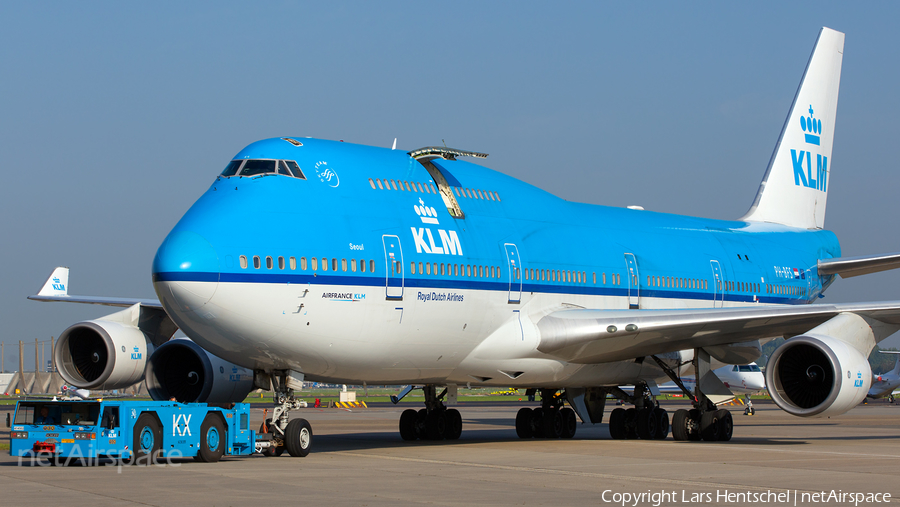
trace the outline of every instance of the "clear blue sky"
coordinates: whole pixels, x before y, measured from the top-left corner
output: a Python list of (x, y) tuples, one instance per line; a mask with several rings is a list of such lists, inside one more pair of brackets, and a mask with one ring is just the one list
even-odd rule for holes
[[(156, 249), (174, 223), (245, 144), (272, 136), (309, 136), (388, 147), (396, 136), (401, 150), (437, 144), (491, 153), (485, 164), (570, 200), (719, 218), (739, 218), (751, 204), (820, 26), (828, 26), (847, 33), (826, 224), (841, 239), (845, 256), (899, 251), (896, 143), (900, 113), (900, 45), (896, 29), (900, 4), (883, 2), (857, 4), (812, 2), (766, 3), (599, 3), (478, 2), (445, 4), (414, 2), (49, 2), (0, 2), (0, 38), (0, 141), (6, 182), (0, 188), (0, 283), (1, 341), (48, 339), (78, 320), (104, 315), (104, 307), (27, 302), (56, 265), (71, 266), (70, 291), (78, 294), (153, 297), (149, 268)], [(826, 302), (900, 299), (900, 273), (840, 280), (827, 292)]]

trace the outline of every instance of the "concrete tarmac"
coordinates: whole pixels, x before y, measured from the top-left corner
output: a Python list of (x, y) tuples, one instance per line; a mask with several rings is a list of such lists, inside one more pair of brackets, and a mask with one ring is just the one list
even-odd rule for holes
[[(756, 402), (757, 416), (742, 416), (742, 407), (731, 407), (735, 421), (734, 440), (724, 443), (658, 441), (618, 441), (609, 439), (607, 425), (580, 425), (573, 440), (519, 440), (514, 431), (514, 416), (522, 403), (464, 403), (457, 407), (465, 420), (462, 439), (452, 442), (403, 442), (396, 429), (401, 411), (418, 405), (380, 406), (367, 409), (304, 409), (293, 414), (310, 420), (314, 433), (313, 451), (305, 458), (228, 457), (213, 465), (183, 459), (170, 464), (145, 467), (98, 466), (42, 467), (20, 466), (16, 458), (0, 454), (0, 505), (21, 506), (80, 505), (84, 506), (167, 505), (239, 506), (268, 504), (293, 505), (563, 505), (752, 505), (883, 505), (883, 500), (900, 503), (900, 406), (878, 400), (831, 419), (803, 419), (790, 416), (770, 403)], [(824, 501), (831, 494), (873, 494), (857, 504), (852, 497), (839, 497), (842, 501)], [(687, 405), (680, 402), (662, 402), (670, 412)], [(255, 425), (262, 419), (262, 410), (254, 410)], [(824, 491), (824, 498), (811, 496)]]

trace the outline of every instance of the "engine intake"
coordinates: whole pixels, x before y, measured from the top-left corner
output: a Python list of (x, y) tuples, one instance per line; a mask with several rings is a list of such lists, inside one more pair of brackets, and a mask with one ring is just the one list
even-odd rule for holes
[(858, 405), (865, 397), (871, 385), (872, 374), (867, 358), (854, 347), (832, 336), (821, 336), (801, 335), (788, 340), (772, 353), (766, 369), (766, 380), (769, 393), (775, 403), (784, 410), (793, 415), (811, 417), (816, 416), (821, 417), (841, 414)]
[(146, 368), (146, 383), (151, 396), (154, 400), (167, 400), (174, 398), (180, 402), (226, 403), (243, 401), (253, 388), (253, 372), (247, 369), (226, 361), (210, 353), (189, 339), (174, 339), (160, 346), (149, 359)]
[(65, 330), (60, 336), (54, 350), (54, 357), (59, 373), (66, 382), (76, 387), (84, 389), (119, 389), (128, 387), (140, 381), (143, 377), (149, 343), (145, 334), (136, 327), (110, 321), (94, 320), (76, 323)]

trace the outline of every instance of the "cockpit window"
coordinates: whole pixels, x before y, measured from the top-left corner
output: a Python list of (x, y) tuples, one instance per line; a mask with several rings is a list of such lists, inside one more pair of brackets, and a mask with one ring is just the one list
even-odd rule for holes
[(222, 176), (230, 177), (236, 175), (240, 167), (244, 160), (232, 160), (228, 165), (222, 173)]
[(245, 176), (249, 177), (253, 176), (269, 174), (279, 174), (300, 179), (306, 179), (298, 164), (294, 161), (290, 160), (250, 159), (246, 160), (235, 160), (231, 161), (220, 176), (226, 177), (237, 176)]
[(240, 176), (251, 176), (269, 173), (273, 174), (276, 173), (276, 160), (247, 160), (241, 169), (239, 173)]

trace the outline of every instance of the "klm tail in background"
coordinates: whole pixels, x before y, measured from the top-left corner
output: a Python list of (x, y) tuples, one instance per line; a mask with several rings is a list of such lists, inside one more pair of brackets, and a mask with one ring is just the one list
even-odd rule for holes
[(827, 193), (830, 182), (831, 158), (843, 52), (844, 34), (828, 28), (822, 28), (805, 71), (756, 197), (750, 209), (741, 220), (774, 223), (806, 229), (820, 229), (824, 227)]

